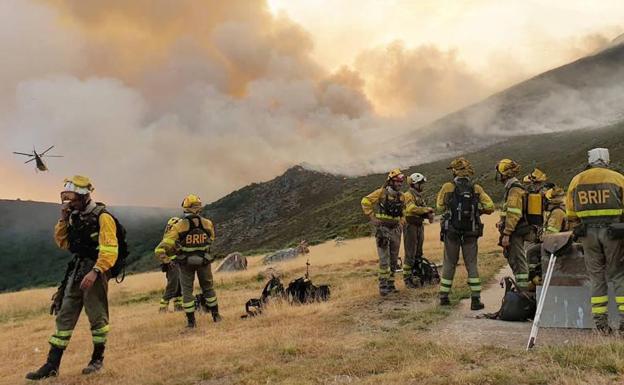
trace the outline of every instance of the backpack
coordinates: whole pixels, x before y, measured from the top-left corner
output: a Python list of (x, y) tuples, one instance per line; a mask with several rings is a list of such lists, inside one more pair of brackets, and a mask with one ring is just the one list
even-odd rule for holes
[(475, 193), (474, 185), (468, 178), (457, 178), (453, 181), (455, 188), (451, 194), (447, 206), (450, 212), (450, 225), (456, 231), (464, 234), (468, 234), (472, 233), (479, 236), (481, 235), (481, 225), (478, 205), (479, 203), (479, 194)]
[(416, 263), (412, 270), (412, 274), (415, 278), (413, 283), (417, 284), (419, 283), (421, 287), (429, 284), (434, 285), (439, 284), (440, 280), (440, 276), (436, 265), (425, 258), (421, 256), (421, 260)]
[(536, 301), (534, 297), (525, 291), (520, 290), (517, 286), (516, 282), (510, 277), (504, 277), (501, 283), (501, 288), (504, 284), (505, 289), (505, 293), (502, 300), (501, 308), (496, 312), (482, 315), (486, 318), (503, 320), (506, 321), (522, 322), (534, 319), (536, 311)]
[[(118, 254), (116, 262), (109, 270), (111, 278), (115, 278), (117, 283), (121, 283), (125, 278), (125, 268), (129, 254), (129, 250), (126, 238), (127, 234), (126, 230), (116, 217), (107, 211), (104, 204), (98, 202), (95, 210), (94, 208), (93, 214), (97, 216), (99, 221), (99, 216), (104, 213), (108, 213), (114, 220), (116, 228), (116, 236), (118, 243)], [(117, 279), (120, 274), (121, 274), (121, 279)]]
[(330, 290), (328, 285), (324, 285), (316, 286), (312, 284), (311, 280), (305, 277), (300, 277), (290, 282), (286, 290), (286, 294), (290, 303), (304, 304), (314, 302), (327, 301), (330, 296)]
[(543, 226), (544, 222), (544, 211), (546, 203), (543, 193), (540, 189), (533, 185), (529, 185), (526, 189), (526, 192), (523, 204), (524, 204), (525, 214), (527, 222), (531, 225), (539, 226)]
[(281, 299), (285, 297), (285, 291), (283, 285), (278, 277), (273, 275), (269, 281), (268, 281), (263, 290), (260, 298), (253, 298), (247, 301), (245, 305), (245, 315), (241, 316), (241, 318), (253, 317), (262, 313), (262, 308), (269, 302), (270, 298), (276, 298)]

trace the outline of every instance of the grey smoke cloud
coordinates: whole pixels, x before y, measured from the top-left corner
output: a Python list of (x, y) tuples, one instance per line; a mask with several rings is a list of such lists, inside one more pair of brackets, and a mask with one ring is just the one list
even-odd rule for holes
[[(6, 56), (0, 76), (0, 131), (3, 135), (0, 174), (24, 187), (2, 192), (41, 199), (55, 199), (62, 178), (79, 172), (93, 177), (99, 197), (115, 203), (176, 206), (185, 194), (195, 192), (208, 202), (248, 183), (270, 179), (294, 164), (305, 163), (331, 171), (359, 174), (391, 168), (402, 158), (380, 154), (381, 144), (412, 131), (437, 117), (478, 100), (493, 90), (487, 81), (459, 59), (457, 53), (432, 46), (408, 48), (398, 43), (361, 52), (352, 68), (344, 67), (332, 74), (310, 58), (314, 40), (304, 29), (283, 16), (271, 16), (263, 2), (234, 1), (220, 2), (178, 1), (173, 7), (171, 1), (100, 1), (54, 0), (38, 2), (10, 0), (0, 3), (0, 49)], [(34, 144), (40, 148), (53, 143), (66, 158), (50, 162), (51, 174), (37, 176), (37, 183), (28, 183), (20, 159), (5, 155), (14, 150), (28, 150)]]

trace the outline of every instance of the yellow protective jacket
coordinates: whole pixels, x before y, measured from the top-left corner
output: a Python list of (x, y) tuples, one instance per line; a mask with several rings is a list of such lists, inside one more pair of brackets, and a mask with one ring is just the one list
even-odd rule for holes
[(565, 209), (561, 206), (557, 206), (546, 212), (545, 211), (544, 229), (544, 233), (558, 233), (566, 230), (566, 213)]
[[(452, 182), (446, 182), (439, 191), (437, 195), (436, 204), (437, 209), (439, 213), (449, 212), (450, 208), (446, 206), (451, 194), (455, 191), (455, 184)], [(478, 194), (480, 206), (480, 214), (490, 214), (494, 212), (494, 204), (491, 198), (484, 190), (480, 185), (474, 183), (474, 190), (476, 194)]]
[(569, 222), (572, 227), (580, 221), (582, 223), (607, 223), (620, 222), (623, 211), (624, 191), (624, 176), (616, 171), (601, 167), (592, 167), (580, 173), (573, 178), (568, 188), (566, 198), (566, 212)]
[[(95, 265), (101, 272), (107, 271), (114, 265), (117, 260), (118, 254), (118, 242), (116, 234), (116, 227), (115, 222), (112, 216), (106, 212), (99, 215), (98, 224), (99, 222), (98, 247), (98, 256)], [(55, 227), (54, 237), (57, 245), (62, 249), (69, 250), (68, 229), (69, 225), (67, 221), (59, 220)]]
[(510, 178), (505, 185), (506, 192), (501, 214), (501, 222), (504, 223), (503, 232), (504, 235), (511, 235), (517, 228), (519, 223), (524, 222), (525, 204), (525, 196), (526, 192), (522, 185), (517, 178)]
[[(162, 240), (155, 250), (156, 255), (165, 263), (174, 255), (179, 251), (182, 252), (179, 244), (180, 242), (180, 235), (190, 230), (189, 218), (185, 217), (172, 226), (164, 235)], [(203, 228), (210, 232), (210, 237), (211, 243), (215, 238), (214, 224), (209, 219), (201, 217), (200, 218)]]
[[(403, 217), (403, 212), (405, 209), (405, 198), (403, 193), (399, 192), (388, 192), (386, 187), (382, 187), (365, 196), (361, 201), (361, 206), (365, 215), (369, 216), (374, 213), (376, 218), (385, 222), (399, 222)], [(384, 213), (380, 204), (384, 200), (386, 199), (386, 195), (389, 200), (395, 202), (398, 198), (402, 206), (400, 216), (392, 216)]]
[(404, 215), (408, 223), (412, 223), (421, 224), (426, 215), (434, 210), (432, 208), (427, 206), (425, 201), (421, 193), (410, 187), (406, 192), (403, 193), (405, 205)]

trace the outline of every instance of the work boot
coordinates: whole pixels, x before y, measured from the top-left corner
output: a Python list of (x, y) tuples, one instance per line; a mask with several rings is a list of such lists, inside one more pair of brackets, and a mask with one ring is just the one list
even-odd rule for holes
[(159, 313), (167, 313), (168, 311), (167, 307), (160, 307), (159, 309)]
[(390, 292), (391, 294), (391, 289), (388, 288), (387, 281), (384, 279), (380, 279), (379, 282), (379, 292), (382, 297), (387, 296)]
[(610, 335), (613, 331), (609, 325), (608, 321), (608, 317), (607, 314), (601, 314), (599, 315), (594, 315), (593, 318), (596, 326), (596, 330), (602, 334), (605, 335)]
[(195, 312), (188, 312), (187, 314), (186, 312), (187, 322), (187, 328), (195, 328), (196, 326)]
[(94, 347), (91, 359), (87, 366), (82, 370), (82, 375), (86, 375), (94, 373), (102, 369), (104, 356), (105, 344), (94, 344)]
[(393, 277), (389, 280), (387, 280), (386, 284), (388, 289), (391, 293), (395, 293), (399, 292), (397, 288), (395, 286), (394, 277)]
[(44, 379), (50, 377), (55, 377), (58, 375), (60, 363), (64, 350), (57, 347), (52, 346), (49, 352), (46, 363), (35, 372), (30, 372), (26, 374), (26, 379), (33, 380), (39, 380)]
[(211, 313), (213, 320), (213, 322), (217, 323), (222, 321), (222, 317), (220, 315), (218, 309), (218, 305), (215, 306), (211, 308)]
[(480, 297), (471, 297), (471, 304), (470, 309), (473, 310), (480, 310), (484, 308), (486, 306), (481, 302)]
[(443, 295), (439, 297), (440, 302), (440, 306), (450, 306), (450, 304), (451, 304), (448, 296), (447, 295)]
[(174, 305), (174, 312), (180, 312), (184, 310), (184, 309), (181, 303), (175, 302)]
[(411, 276), (409, 276), (404, 278), (404, 282), (406, 287), (410, 289), (417, 289), (419, 286), (414, 283), (414, 278)]

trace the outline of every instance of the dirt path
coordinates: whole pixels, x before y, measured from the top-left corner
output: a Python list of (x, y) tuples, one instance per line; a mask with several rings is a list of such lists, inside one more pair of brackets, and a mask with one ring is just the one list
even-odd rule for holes
[[(506, 348), (524, 349), (530, 332), (531, 322), (512, 322), (475, 318), (478, 314), (494, 312), (499, 309), (504, 291), (498, 283), (504, 276), (513, 276), (510, 268), (507, 266), (496, 275), (494, 283), (490, 284), (482, 293), (482, 301), (486, 306), (484, 310), (476, 312), (470, 310), (470, 299), (462, 300), (456, 309), (450, 317), (433, 328), (430, 333), (431, 337), (440, 342), (454, 344), (489, 345)], [(541, 328), (538, 337), (538, 346), (557, 345), (582, 342), (586, 343), (603, 341), (604, 337), (596, 336), (588, 330), (562, 329), (551, 329)]]

